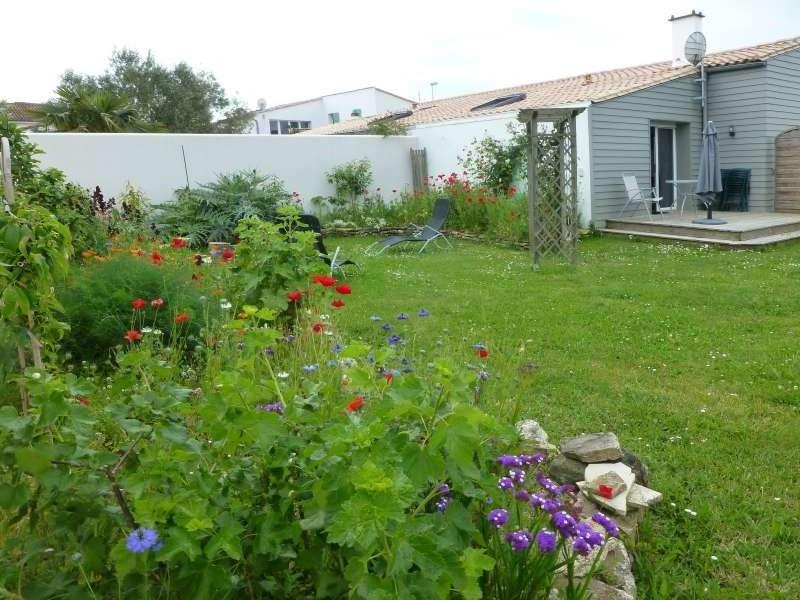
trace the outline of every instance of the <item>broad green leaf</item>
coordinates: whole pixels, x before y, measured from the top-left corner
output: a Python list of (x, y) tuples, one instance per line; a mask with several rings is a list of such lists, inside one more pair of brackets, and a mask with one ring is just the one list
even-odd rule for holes
[(199, 544), (194, 537), (181, 528), (177, 527), (173, 527), (168, 530), (164, 536), (164, 545), (158, 553), (157, 560), (168, 562), (173, 558), (180, 555), (184, 555), (191, 562), (201, 554), (201, 549)]
[(51, 468), (51, 461), (54, 457), (54, 451), (49, 447), (43, 447), (34, 447), (18, 448), (15, 453), (18, 466), (23, 470), (32, 473), (33, 475), (40, 476)]
[(3, 483), (4, 484), (0, 484), (0, 507), (8, 509), (15, 509), (23, 505), (29, 499), (29, 489), (27, 485), (21, 484), (12, 485)]

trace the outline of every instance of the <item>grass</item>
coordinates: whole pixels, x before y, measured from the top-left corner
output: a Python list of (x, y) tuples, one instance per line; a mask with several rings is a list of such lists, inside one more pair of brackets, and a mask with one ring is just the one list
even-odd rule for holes
[[(624, 446), (640, 456), (651, 468), (651, 486), (664, 493), (664, 502), (648, 513), (633, 549), (641, 598), (707, 597), (800, 597), (800, 508), (798, 474), (800, 459), (800, 244), (761, 251), (726, 251), (696, 246), (645, 243), (619, 239), (589, 238), (581, 243), (581, 263), (575, 268), (551, 265), (533, 274), (526, 253), (457, 241), (455, 251), (434, 251), (418, 256), (415, 248), (367, 259), (357, 251), (369, 242), (362, 239), (328, 240), (365, 265), (364, 273), (350, 278), (355, 292), (342, 316), (352, 335), (365, 335), (378, 325), (367, 317), (377, 313), (392, 323), (415, 354), (451, 353), (474, 365), (471, 344), (485, 342), (491, 353), (484, 366), (491, 374), (480, 400), (507, 418), (535, 417), (556, 441), (565, 435), (604, 430), (616, 431)], [(414, 314), (424, 306), (432, 316), (396, 322), (398, 312)], [(520, 366), (536, 363), (532, 372)]]

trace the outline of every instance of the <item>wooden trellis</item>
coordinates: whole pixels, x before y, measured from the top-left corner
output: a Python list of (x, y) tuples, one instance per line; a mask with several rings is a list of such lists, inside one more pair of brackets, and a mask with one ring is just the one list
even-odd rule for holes
[(576, 117), (583, 109), (522, 110), (518, 119), (525, 123), (529, 138), (528, 173), (529, 246), (534, 268), (538, 268), (544, 258), (562, 259), (574, 264), (577, 258), (578, 217), (577, 178)]

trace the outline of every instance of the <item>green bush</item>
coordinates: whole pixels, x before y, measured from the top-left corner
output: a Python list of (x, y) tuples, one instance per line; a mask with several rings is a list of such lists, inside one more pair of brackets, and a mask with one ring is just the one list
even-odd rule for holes
[(336, 193), (336, 197), (341, 204), (345, 204), (348, 200), (355, 209), (357, 202), (358, 196), (366, 193), (373, 178), (371, 164), (367, 159), (361, 159), (348, 162), (338, 166), (333, 169), (326, 174), (327, 181), (335, 187)]
[[(192, 342), (199, 342), (201, 327), (210, 314), (216, 315), (220, 311), (218, 299), (204, 299), (204, 291), (192, 280), (193, 267), (188, 254), (181, 253), (182, 261), (172, 260), (171, 255), (159, 266), (152, 265), (148, 258), (129, 255), (114, 255), (107, 260), (90, 262), (73, 269), (69, 282), (59, 290), (58, 296), (64, 308), (64, 316), (71, 329), (62, 342), (63, 351), (69, 355), (71, 361), (105, 361), (111, 358), (113, 351), (125, 343), (123, 336), (128, 329), (146, 327), (162, 331), (165, 344), (171, 344), (174, 331), (174, 318), (177, 312), (186, 312), (191, 319), (181, 327)], [(133, 311), (131, 302), (139, 297), (149, 303), (143, 311)], [(157, 298), (164, 299), (164, 305), (157, 311), (150, 307), (149, 302)]]
[(183, 189), (178, 191), (176, 201), (160, 206), (161, 210), (154, 219), (163, 226), (167, 235), (187, 237), (195, 248), (202, 248), (210, 241), (231, 243), (235, 241), (235, 230), (240, 220), (249, 217), (272, 219), (278, 206), (288, 203), (292, 196), (286, 190), (282, 181), (276, 177), (246, 170), (219, 176), (216, 182), (205, 184), (196, 189)]

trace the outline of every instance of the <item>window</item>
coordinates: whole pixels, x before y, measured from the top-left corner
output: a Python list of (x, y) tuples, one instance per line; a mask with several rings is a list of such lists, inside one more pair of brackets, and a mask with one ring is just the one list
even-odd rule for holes
[(299, 131), (307, 130), (311, 128), (311, 121), (286, 120), (270, 120), (270, 135), (285, 135), (295, 133)]
[(362, 115), (362, 109), (358, 108), (356, 108), (351, 111), (351, 117), (361, 117)]
[(472, 111), (485, 109), (503, 106), (515, 103), (525, 99), (527, 97), (525, 93), (516, 93), (518, 94), (513, 94), (496, 98), (482, 104), (476, 106), (471, 109)]
[(270, 128), (270, 135), (277, 135), (280, 133), (279, 130), (279, 121), (277, 120), (272, 120), (272, 118), (269, 122)]
[(336, 113), (329, 113), (328, 116), (328, 120), (330, 124), (335, 124), (340, 122), (340, 116), (338, 112), (334, 112)]

